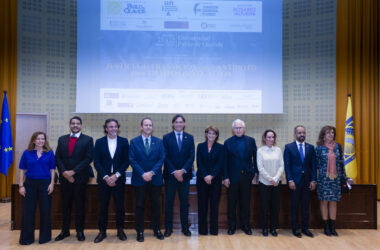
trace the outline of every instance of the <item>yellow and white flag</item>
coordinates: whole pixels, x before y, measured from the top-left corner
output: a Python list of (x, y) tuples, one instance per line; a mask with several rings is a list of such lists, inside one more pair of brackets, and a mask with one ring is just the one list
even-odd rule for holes
[(348, 99), (348, 101), (346, 117), (345, 128), (345, 133), (344, 154), (344, 164), (347, 176), (348, 177), (354, 179), (357, 177), (357, 172), (356, 155), (355, 150), (354, 129), (354, 125), (352, 111), (351, 97), (349, 94)]

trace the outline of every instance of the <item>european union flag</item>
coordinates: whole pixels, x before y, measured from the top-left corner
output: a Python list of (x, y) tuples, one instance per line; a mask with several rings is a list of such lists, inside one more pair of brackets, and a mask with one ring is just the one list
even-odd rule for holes
[(13, 152), (12, 132), (11, 131), (10, 117), (7, 99), (6, 96), (6, 91), (4, 91), (4, 96), (2, 108), (2, 114), (0, 124), (1, 124), (0, 129), (0, 144), (1, 142), (0, 147), (1, 151), (0, 156), (0, 172), (6, 175), (8, 170), (14, 159)]

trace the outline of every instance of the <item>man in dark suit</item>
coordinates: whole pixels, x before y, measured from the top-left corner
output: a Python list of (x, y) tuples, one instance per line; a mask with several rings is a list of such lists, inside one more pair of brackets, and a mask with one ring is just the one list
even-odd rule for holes
[(157, 239), (161, 240), (165, 239), (160, 230), (160, 214), (161, 190), (163, 181), (162, 172), (162, 167), (165, 157), (165, 151), (162, 142), (159, 138), (152, 136), (153, 128), (153, 124), (151, 118), (144, 118), (141, 122), (141, 135), (131, 140), (129, 157), (131, 165), (133, 169), (132, 176), (132, 184), (135, 188), (136, 209), (135, 210), (135, 227), (137, 234), (137, 241), (142, 242), (144, 241), (144, 217), (145, 203), (147, 195), (150, 195), (151, 208), (151, 221), (154, 234)]
[(57, 241), (61, 240), (69, 236), (72, 202), (74, 201), (76, 209), (76, 217), (75, 224), (77, 235), (77, 239), (84, 242), (85, 238), (83, 231), (84, 229), (85, 203), (85, 197), (86, 187), (89, 180), (89, 166), (92, 161), (93, 145), (93, 139), (90, 137), (81, 133), (82, 121), (80, 117), (75, 116), (70, 119), (70, 127), (71, 133), (60, 137), (58, 143), (55, 155), (56, 164), (58, 168), (61, 187), (62, 201), (62, 217), (63, 223), (61, 233), (54, 239)]
[(252, 231), (250, 225), (250, 211), (251, 183), (256, 183), (258, 171), (257, 166), (257, 161), (256, 157), (257, 153), (257, 149), (255, 139), (245, 135), (246, 127), (244, 121), (237, 119), (232, 122), (232, 128), (234, 135), (225, 141), (224, 145), (226, 161), (224, 173), (224, 184), (228, 189), (228, 209), (227, 213), (229, 226), (228, 230), (228, 234), (231, 235), (235, 233), (237, 224), (236, 215), (236, 208), (238, 201), (240, 206), (240, 225), (242, 230), (248, 235), (252, 235)]
[(302, 223), (302, 233), (312, 238), (313, 234), (308, 230), (309, 216), (310, 191), (315, 189), (316, 185), (316, 167), (314, 146), (307, 143), (305, 143), (306, 131), (305, 127), (301, 125), (297, 125), (294, 130), (296, 141), (286, 145), (284, 152), (284, 163), (287, 182), (289, 186), (291, 199), (291, 222), (293, 235), (300, 238), (303, 235), (299, 232), (298, 221), (298, 215), (299, 205), (301, 205)]
[(108, 236), (106, 234), (108, 219), (108, 208), (111, 195), (112, 195), (115, 203), (116, 213), (117, 237), (124, 242), (127, 238), (123, 230), (124, 226), (125, 209), (124, 204), (125, 176), (125, 172), (129, 164), (129, 145), (127, 139), (119, 136), (118, 135), (120, 125), (116, 119), (108, 119), (105, 121), (104, 128), (105, 136), (97, 140), (95, 144), (94, 155), (94, 165), (97, 171), (97, 181), (98, 185), (100, 206), (99, 213), (99, 233), (93, 242), (98, 243)]
[(188, 202), (190, 180), (192, 177), (193, 164), (195, 156), (195, 148), (193, 136), (185, 132), (184, 133), (185, 123), (185, 119), (182, 115), (178, 114), (173, 117), (172, 122), (173, 131), (163, 136), (163, 142), (165, 149), (166, 155), (164, 167), (165, 193), (165, 225), (166, 229), (164, 234), (166, 238), (172, 234), (173, 222), (173, 207), (176, 190), (178, 190), (180, 203), (180, 216), (182, 229), (182, 233), (187, 236), (191, 236), (191, 232), (189, 230), (188, 222), (189, 200)]

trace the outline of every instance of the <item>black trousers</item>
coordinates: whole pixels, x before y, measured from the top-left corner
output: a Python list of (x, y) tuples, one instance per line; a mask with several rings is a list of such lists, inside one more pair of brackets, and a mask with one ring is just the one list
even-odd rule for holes
[(77, 232), (81, 232), (84, 230), (85, 212), (85, 195), (87, 183), (72, 183), (64, 182), (61, 184), (62, 206), (62, 218), (63, 222), (62, 231), (64, 232), (68, 232), (70, 228), (71, 220), (71, 212), (73, 200), (76, 208), (75, 228)]
[(268, 186), (260, 182), (259, 185), (260, 208), (260, 218), (259, 222), (262, 229), (268, 229), (268, 212), (270, 212), (270, 229), (274, 229), (278, 228), (279, 221), (280, 201), (280, 192), (281, 188), (280, 183), (278, 186), (268, 185)]
[(50, 179), (25, 179), (24, 186), (26, 191), (26, 195), (23, 199), (22, 212), (22, 220), (21, 225), (20, 240), (19, 240), (21, 244), (29, 244), (34, 242), (35, 216), (37, 201), (39, 205), (40, 215), (40, 227), (39, 242), (40, 244), (48, 242), (51, 240), (51, 197), (48, 193), (47, 189), (51, 181)]
[(135, 186), (135, 198), (136, 202), (135, 217), (135, 228), (137, 232), (144, 232), (145, 203), (146, 203), (146, 198), (149, 194), (150, 200), (151, 208), (150, 206), (151, 214), (151, 226), (154, 231), (160, 229), (160, 216), (161, 190), (162, 186), (154, 186), (149, 182), (142, 186)]
[(221, 178), (214, 178), (210, 185), (205, 182), (203, 178), (199, 177), (197, 179), (197, 185), (198, 207), (198, 230), (200, 234), (208, 234), (208, 209), (210, 206), (210, 234), (218, 234), (218, 220), (219, 204), (221, 193)]
[(175, 197), (176, 192), (178, 189), (178, 195), (180, 203), (180, 216), (181, 224), (182, 228), (188, 228), (189, 201), (189, 194), (190, 180), (183, 180), (182, 182), (178, 182), (176, 178), (171, 174), (169, 177), (165, 178), (165, 228), (173, 228), (173, 208)]
[(302, 230), (303, 229), (308, 229), (309, 219), (310, 192), (309, 183), (310, 182), (303, 181), (300, 185), (296, 187), (296, 190), (290, 190), (291, 202), (291, 221), (292, 229), (294, 230), (299, 228), (298, 221), (298, 213), (300, 205), (301, 205)]
[(252, 178), (248, 177), (250, 176), (241, 174), (240, 178), (237, 183), (231, 183), (228, 189), (228, 209), (227, 213), (229, 226), (236, 227), (237, 223), (236, 214), (236, 209), (238, 202), (240, 207), (240, 226), (249, 226), (250, 218), (250, 206), (251, 188), (251, 184)]
[(108, 223), (108, 214), (109, 202), (112, 195), (114, 201), (116, 212), (116, 225), (118, 229), (123, 229), (124, 227), (125, 210), (124, 201), (125, 178), (119, 178), (116, 183), (116, 186), (112, 187), (109, 186), (104, 182), (99, 183), (98, 186), (100, 206), (99, 213), (99, 220), (98, 225), (100, 231), (106, 231)]

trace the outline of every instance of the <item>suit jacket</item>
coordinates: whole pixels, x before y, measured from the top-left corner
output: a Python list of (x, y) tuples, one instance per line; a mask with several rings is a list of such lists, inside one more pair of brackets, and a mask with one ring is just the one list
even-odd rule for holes
[[(128, 140), (125, 138), (117, 136), (117, 144), (114, 156), (112, 159), (109, 150), (107, 136), (104, 136), (96, 141), (93, 155), (94, 161), (94, 165), (97, 171), (97, 183), (106, 183), (103, 178), (107, 175), (110, 176), (118, 171), (122, 175), (117, 179), (124, 183), (125, 183), (125, 172), (129, 165), (129, 147)], [(113, 172), (111, 172), (111, 166), (113, 166)]]
[(186, 173), (183, 176), (184, 180), (189, 180), (192, 178), (193, 164), (195, 156), (195, 148), (193, 136), (183, 131), (181, 152), (179, 150), (176, 136), (173, 130), (173, 132), (166, 134), (163, 138), (163, 142), (165, 149), (166, 155), (164, 167), (164, 178), (168, 178), (175, 170), (185, 169)]
[(203, 178), (208, 175), (212, 175), (216, 178), (221, 178), (224, 167), (224, 162), (225, 164), (224, 158), (223, 145), (215, 142), (212, 147), (210, 152), (208, 152), (208, 147), (207, 142), (204, 142), (197, 145), (197, 156), (196, 160), (197, 164), (197, 178)]
[(76, 183), (87, 183), (89, 179), (89, 166), (92, 161), (93, 147), (93, 138), (81, 133), (76, 143), (71, 156), (69, 154), (69, 142), (70, 134), (62, 136), (58, 139), (58, 144), (55, 155), (55, 159), (56, 163), (59, 173), (59, 177), (60, 183), (68, 183), (68, 181), (63, 177), (62, 173), (67, 170), (74, 170), (75, 172), (74, 178)]
[(292, 142), (292, 143), (285, 145), (284, 156), (284, 163), (287, 182), (293, 180), (297, 188), (301, 184), (302, 180), (302, 174), (304, 174), (304, 180), (306, 181), (305, 185), (312, 181), (316, 181), (316, 162), (314, 146), (305, 142), (305, 153), (304, 162), (302, 163), (301, 157), (296, 142)]
[(134, 186), (142, 186), (146, 184), (142, 176), (145, 172), (152, 171), (154, 172), (154, 174), (151, 181), (153, 186), (161, 186), (163, 182), (162, 171), (162, 166), (164, 162), (165, 156), (165, 152), (164, 147), (161, 140), (157, 137), (151, 136), (151, 140), (150, 151), (147, 155), (143, 140), (141, 135), (132, 139), (130, 143), (130, 150), (129, 155), (130, 163), (133, 169), (132, 176), (131, 184)]
[(224, 179), (230, 179), (230, 183), (237, 183), (239, 180), (241, 172), (250, 177), (248, 178), (253, 178), (255, 174), (258, 174), (257, 161), (257, 149), (255, 139), (251, 137), (244, 135), (245, 151), (243, 155), (238, 151), (237, 145), (237, 137), (233, 136), (225, 141), (224, 146), (226, 161), (224, 172)]

